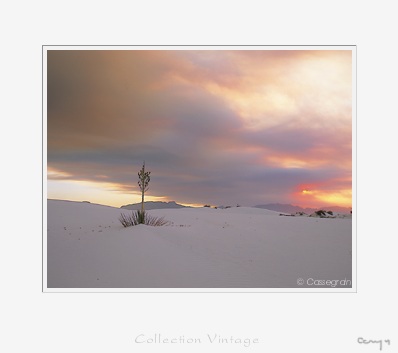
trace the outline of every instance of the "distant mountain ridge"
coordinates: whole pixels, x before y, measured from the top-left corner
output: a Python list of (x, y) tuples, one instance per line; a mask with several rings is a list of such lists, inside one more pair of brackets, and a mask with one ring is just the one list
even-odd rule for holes
[[(188, 208), (188, 206), (186, 206), (179, 204), (174, 201), (165, 202), (161, 201), (147, 201), (149, 202), (144, 202), (145, 210), (160, 209), (171, 209)], [(137, 210), (141, 209), (141, 203), (137, 203), (133, 204), (130, 204), (121, 206), (120, 208), (131, 210)]]
[(338, 206), (327, 206), (319, 208), (305, 208), (289, 204), (270, 203), (272, 204), (258, 205), (253, 207), (257, 208), (261, 208), (279, 212), (288, 213), (304, 212), (308, 214), (312, 213), (318, 210), (323, 210), (330, 211), (338, 213), (345, 213), (349, 214), (351, 210), (351, 208), (342, 207)]

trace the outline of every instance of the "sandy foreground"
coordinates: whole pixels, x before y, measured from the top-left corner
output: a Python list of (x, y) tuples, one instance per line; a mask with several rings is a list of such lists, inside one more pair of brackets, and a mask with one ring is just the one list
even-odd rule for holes
[[(156, 227), (142, 225), (124, 228), (118, 220), (121, 213), (128, 214), (132, 211), (106, 206), (69, 201), (47, 200), (47, 288), (54, 288), (312, 288), (350, 288), (352, 277), (352, 219), (324, 219), (304, 217), (284, 217), (273, 211), (244, 207), (225, 209), (195, 208), (150, 210), (150, 214), (168, 219), (171, 225)], [(303, 285), (298, 284), (298, 279), (303, 279)]]

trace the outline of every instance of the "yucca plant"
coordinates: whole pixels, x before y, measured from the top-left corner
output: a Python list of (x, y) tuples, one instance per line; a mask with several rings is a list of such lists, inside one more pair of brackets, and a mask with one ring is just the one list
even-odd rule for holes
[(138, 178), (139, 176), (138, 184), (140, 188), (142, 197), (141, 206), (141, 210), (132, 211), (131, 215), (121, 214), (119, 220), (124, 227), (134, 226), (139, 224), (143, 224), (153, 226), (162, 226), (170, 223), (162, 218), (152, 216), (145, 211), (144, 206), (144, 193), (148, 190), (148, 186), (150, 179), (150, 173), (152, 172), (145, 171), (145, 161), (139, 173), (138, 171)]
[(134, 226), (136, 225), (143, 224), (151, 226), (161, 226), (168, 225), (170, 222), (164, 219), (164, 217), (158, 217), (152, 216), (147, 212), (142, 212), (141, 210), (132, 211), (132, 212), (129, 216), (123, 213), (120, 215), (119, 220), (125, 228), (126, 227)]

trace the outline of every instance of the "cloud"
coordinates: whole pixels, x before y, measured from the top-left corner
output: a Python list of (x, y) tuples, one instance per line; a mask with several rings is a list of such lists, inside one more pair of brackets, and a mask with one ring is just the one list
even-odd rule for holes
[[(137, 191), (136, 175), (144, 159), (153, 175), (149, 195), (190, 203), (237, 203), (249, 205), (266, 202), (290, 201), (298, 185), (319, 183), (326, 191), (330, 184), (339, 185), (336, 180), (351, 178), (351, 98), (348, 89), (350, 58), (346, 53), (336, 52), (184, 51), (75, 51), (48, 51), (48, 108), (47, 125), (49, 169), (58, 173), (49, 173), (48, 180), (78, 180), (101, 183), (105, 180), (113, 185), (117, 191), (130, 193)], [(340, 87), (338, 77), (343, 77)]]

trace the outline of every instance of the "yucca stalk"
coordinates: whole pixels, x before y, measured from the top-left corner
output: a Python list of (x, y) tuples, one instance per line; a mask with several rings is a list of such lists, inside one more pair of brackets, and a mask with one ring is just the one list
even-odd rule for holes
[(144, 205), (144, 196), (145, 192), (149, 189), (148, 183), (149, 185), (150, 177), (150, 173), (152, 172), (145, 172), (145, 162), (144, 160), (142, 168), (138, 174), (139, 179), (138, 184), (140, 188), (142, 195), (141, 210), (142, 216), (143, 218), (145, 214), (143, 213), (145, 212)]

